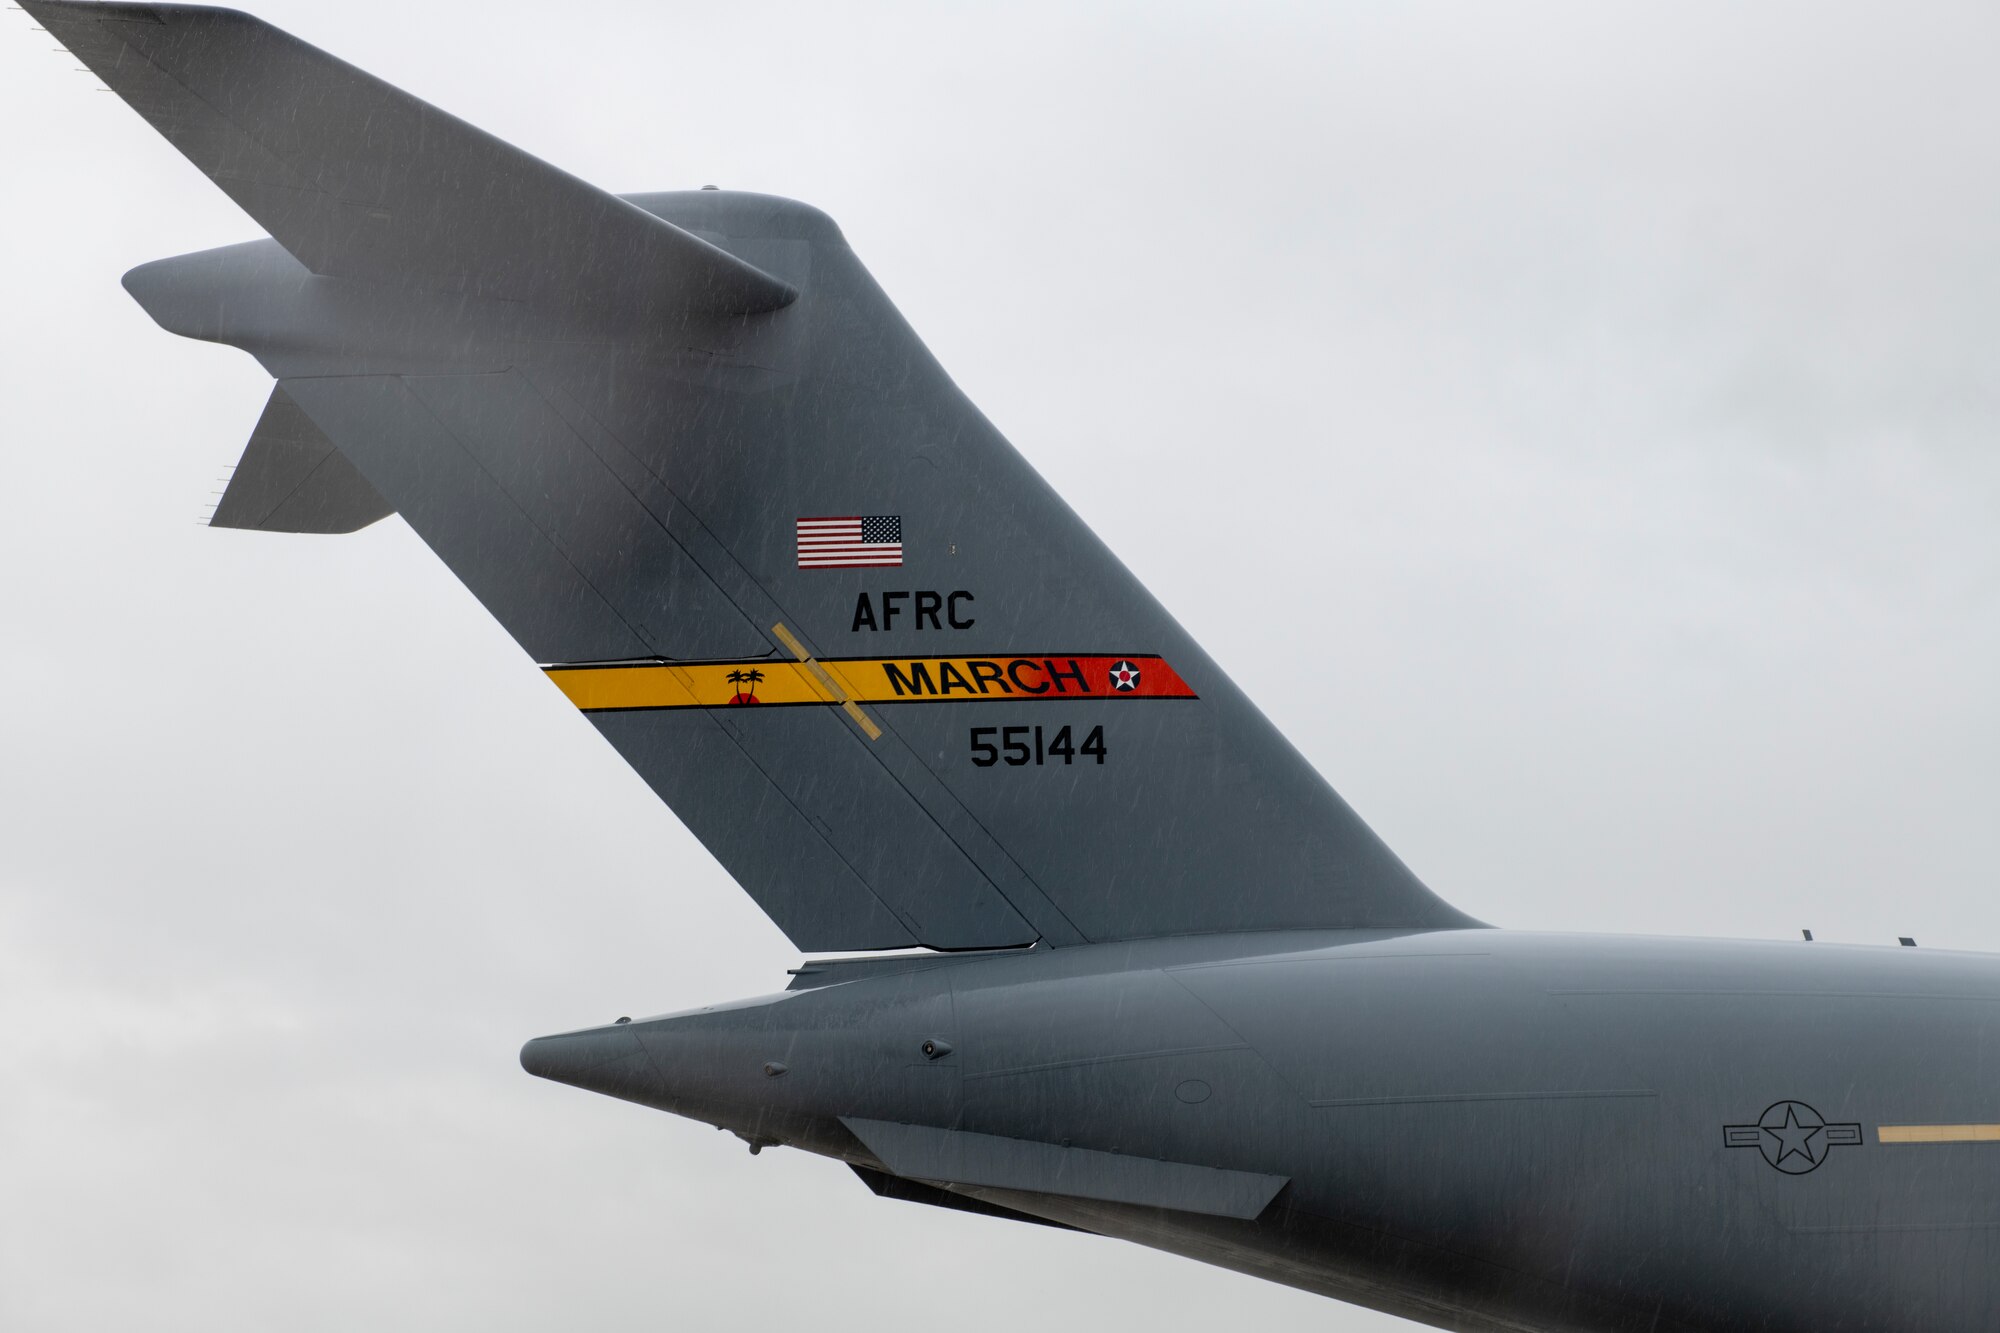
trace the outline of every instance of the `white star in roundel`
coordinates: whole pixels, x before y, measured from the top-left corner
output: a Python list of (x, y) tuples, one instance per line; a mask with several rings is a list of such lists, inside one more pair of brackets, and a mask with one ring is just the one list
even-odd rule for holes
[(1136, 689), (1140, 679), (1140, 669), (1130, 661), (1121, 659), (1113, 664), (1109, 671), (1110, 682), (1114, 690), (1120, 692), (1131, 692)]

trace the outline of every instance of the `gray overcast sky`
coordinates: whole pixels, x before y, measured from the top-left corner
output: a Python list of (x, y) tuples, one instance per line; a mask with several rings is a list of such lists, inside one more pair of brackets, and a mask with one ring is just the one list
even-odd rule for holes
[[(2000, 261), (2000, 10), (1986, 4), (931, 6), (268, 2), (262, 16), (594, 182), (623, 191), (714, 184), (788, 194), (825, 207), (957, 379), (1403, 856), (1451, 902), (1502, 926), (1891, 942), (2000, 950)], [(244, 354), (160, 333), (117, 286), (135, 263), (256, 236), (256, 226), (19, 13), (0, 13), (0, 439), (12, 501), (0, 526), (0, 1317), (7, 1330), (875, 1328), (1402, 1328), (1395, 1321), (1119, 1244), (875, 1200), (844, 1168), (526, 1077), (514, 1056), (527, 1035), (778, 989), (798, 955), (397, 519), (348, 539), (205, 531), (196, 521), (262, 407), (269, 380)]]

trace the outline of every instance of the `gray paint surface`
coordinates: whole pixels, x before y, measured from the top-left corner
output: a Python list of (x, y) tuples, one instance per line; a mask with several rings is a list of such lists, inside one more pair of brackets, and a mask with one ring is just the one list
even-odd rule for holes
[[(1255, 1219), (1227, 1223), (1199, 1190), (1134, 1207), (1123, 1181), (998, 1179), (992, 1162), (912, 1153), (911, 1172), (988, 1202), (1153, 1245), (1450, 1329), (1989, 1329), (2000, 1297), (2000, 1204), (1991, 1143), (1907, 1144), (1880, 1140), (1881, 1126), (1965, 1124), (1991, 1112), (2000, 1010), (2000, 966), (1989, 956), (1914, 949), (1552, 935), (1487, 930), (1403, 934), (1246, 934), (963, 957), (946, 965), (826, 983), (779, 997), (529, 1042), (522, 1061), (534, 1073), (870, 1167), (896, 1169), (910, 1148), (873, 1124), (928, 1126), (929, 1143), (955, 1132), (1073, 1152), (1287, 1179)], [(1859, 1133), (1815, 1136), (1808, 1170), (1774, 1170), (1758, 1145), (1730, 1146), (1729, 1134), (1786, 1100)], [(943, 1039), (951, 1052), (927, 1061), (921, 1043)]]
[(388, 516), (393, 510), (281, 388), (274, 390), (210, 520), (210, 525), (277, 532), (350, 533)]
[(1028, 1140), (848, 1116), (840, 1120), (895, 1177), (946, 1183), (954, 1191), (989, 1189), (1073, 1198), (1250, 1220), (1262, 1214), (1286, 1183), (1286, 1178)]
[[(1858, 1015), (1859, 1040), (1845, 1050), (1844, 1059), (1863, 1063), (1880, 1058), (1888, 1048), (1892, 1033), (1908, 1034), (1899, 1024), (1910, 1023), (1920, 1030), (1930, 1025), (1946, 1032), (1952, 1049), (1976, 1047), (1984, 1031), (1967, 1025), (1952, 1006), (1982, 1002), (1986, 997), (1969, 991), (1960, 993), (1947, 984), (1938, 991), (1895, 992), (1867, 984), (1870, 969), (1882, 965), (1845, 960), (1852, 965), (1840, 972), (1838, 983), (1819, 980), (1820, 990), (1800, 991), (1752, 987), (1758, 976), (1746, 973), (1728, 957), (1728, 946), (1700, 946), (1687, 955), (1668, 958), (1662, 965), (1670, 979), (1680, 981), (1691, 975), (1697, 979), (1696, 984), (1672, 986), (1663, 984), (1652, 990), (1551, 992), (1560, 995), (1608, 993), (1637, 998), (1648, 1010), (1675, 1009), (1677, 1003), (1657, 1004), (1662, 996), (1688, 1001), (1684, 1007), (1693, 1016), (1671, 1030), (1657, 1022), (1655, 1013), (1607, 1021), (1604, 1028), (1580, 1036), (1567, 1032), (1552, 1043), (1549, 1059), (1538, 1065), (1531, 1061), (1527, 1066), (1495, 1057), (1496, 1050), (1510, 1050), (1529, 1038), (1530, 1027), (1519, 1020), (1520, 1004), (1510, 1004), (1511, 990), (1478, 972), (1476, 964), (1466, 964), (1474, 981), (1468, 983), (1455, 972), (1447, 972), (1443, 980), (1422, 977), (1414, 981), (1390, 969), (1380, 982), (1369, 976), (1358, 980), (1344, 978), (1327, 990), (1316, 959), (1294, 959), (1299, 950), (1278, 943), (1268, 964), (1261, 961), (1253, 968), (1239, 961), (1212, 959), (1181, 969), (1193, 972), (1211, 971), (1215, 974), (1186, 987), (1205, 1007), (1244, 1027), (1255, 1027), (1256, 1019), (1290, 1014), (1292, 1022), (1277, 1021), (1275, 1030), (1247, 1038), (1247, 1046), (1241, 1043), (1232, 1054), (1241, 1057), (1252, 1051), (1315, 1110), (1378, 1110), (1397, 1106), (1466, 1105), (1559, 1102), (1563, 1103), (1610, 1102), (1644, 1103), (1659, 1090), (1640, 1086), (1618, 1086), (1620, 1082), (1633, 1082), (1631, 1078), (1578, 1083), (1574, 1075), (1582, 1068), (1618, 1073), (1631, 1067), (1612, 1057), (1621, 1042), (1636, 1042), (1659, 1059), (1651, 1068), (1681, 1079), (1690, 1077), (1695, 1064), (1685, 1055), (1675, 1056), (1671, 1050), (1673, 1036), (1699, 1050), (1714, 1045), (1720, 1038), (1717, 1030), (1736, 1020), (1729, 1002), (1750, 999), (1774, 1016), (1777, 1026), (1761, 1035), (1783, 1038), (1799, 1034), (1811, 1039), (1805, 1043), (1825, 1058), (1843, 1027), (1828, 1017), (1828, 1013)], [(1547, 1326), (1574, 1326), (1623, 1327), (1619, 1319), (1639, 1320), (1641, 1308), (1660, 1283), (1673, 1281), (1673, 1265), (1670, 1259), (1657, 1264), (1628, 1281), (1556, 1281), (1547, 1259), (1530, 1249), (1524, 1254), (1516, 1241), (1499, 1239), (1497, 1225), (1489, 1236), (1470, 1247), (1469, 1254), (1443, 1260), (1431, 1254), (1428, 1267), (1407, 1255), (1390, 1259), (1380, 1250), (1356, 1249), (1350, 1241), (1330, 1240), (1318, 1230), (1331, 1216), (1338, 1226), (1353, 1225), (1350, 1206), (1327, 1203), (1325, 1194), (1316, 1196), (1319, 1206), (1336, 1210), (1330, 1214), (1308, 1210), (1279, 1229), (1286, 1237), (1256, 1241), (1240, 1236), (1217, 1236), (1198, 1227), (1179, 1225), (1171, 1218), (1129, 1218), (1105, 1210), (1074, 1212), (1082, 1205), (1041, 1202), (1040, 1206), (1059, 1213), (1069, 1209), (1074, 1216), (1095, 1218), (1094, 1230), (1134, 1236), (1152, 1243), (1209, 1257), (1234, 1255), (1222, 1260), (1302, 1283), (1426, 1317), (1434, 1316), (1451, 1326), (1486, 1327), (1476, 1320), (1503, 1320), (1519, 1317), (1550, 1321)], [(1852, 1326), (1863, 1327), (1896, 1325), (1881, 1322), (1893, 1308), (1924, 1311), (1933, 1327), (1954, 1327), (1953, 1320), (1969, 1313), (1975, 1318), (1990, 1307), (1990, 1293), (1971, 1280), (1947, 1281), (1935, 1267), (1927, 1267), (1920, 1256), (1909, 1255), (1910, 1245), (1899, 1246), (1892, 1241), (1878, 1245), (1878, 1253), (1908, 1255), (1901, 1268), (1871, 1270), (1879, 1280), (1888, 1275), (1887, 1292), (1904, 1303), (1892, 1308), (1887, 1297), (1871, 1302), (1865, 1299), (1843, 1306), (1830, 1299), (1816, 1305), (1809, 1301), (1800, 1306), (1800, 1317), (1802, 1327)], [(1841, 1235), (1935, 1231), (1966, 1233), (1974, 1238), (1932, 1252), (1976, 1263), (1983, 1252), (1966, 1248), (1980, 1243), (1975, 1233), (1990, 1231), (1991, 1223), (1973, 1208), (1953, 1209), (1954, 1196), (1948, 1191), (1927, 1200), (1925, 1212), (1896, 1213), (1892, 1189), (1876, 1179), (1873, 1194), (1863, 1191), (1845, 1212), (1835, 1206), (1832, 1216), (1851, 1219), (1824, 1224), (1812, 1222), (1789, 1229), (1808, 1234), (1832, 1233)], [(1515, 1172), (1500, 1171), (1490, 1182), (1500, 1194), (1510, 1187), (1518, 1190), (1524, 1182), (1562, 1181), (1566, 1179), (1556, 1165), (1567, 1151), (1579, 1151), (1586, 1162), (1599, 1163), (1609, 1150), (1602, 1143), (1602, 1121), (1571, 1123), (1559, 1116), (1550, 1142), (1539, 1142), (1535, 1136), (1548, 1122), (1540, 1121), (1534, 1131), (1502, 1120), (1498, 1129), (1458, 1126), (1455, 1133), (1491, 1146), (1499, 1144), (1503, 1155), (1513, 1155)], [(999, 1083), (1014, 1078), (1040, 1079), (1044, 1083), (1059, 1083), (1067, 1079), (1082, 1080), (1086, 1086), (1080, 1101), (1066, 1103), (1040, 1085), (1016, 1084), (1021, 1094), (1011, 1098), (1012, 1114), (1060, 1119), (1071, 1117), (1068, 1123), (1079, 1124), (1087, 1122), (1086, 1106), (1102, 1106), (1112, 1090), (1088, 1083), (1091, 1076), (1070, 1071), (1089, 1069), (1100, 1057), (1126, 1062), (1128, 1057), (1148, 1059), (1159, 1053), (1161, 1041), (1179, 1042), (1179, 1025), (1169, 1025), (1157, 1033), (1139, 1040), (1140, 1050), (1067, 1056), (1062, 1060), (1006, 1066), (989, 1071)], [(1368, 1013), (1372, 1029), (1394, 1033), (1414, 1047), (1455, 1037), (1465, 1044), (1442, 1046), (1462, 1063), (1455, 1067), (1449, 1059), (1416, 1069), (1390, 1061), (1378, 1037), (1349, 1036), (1347, 1046), (1330, 1040), (1316, 1027), (1301, 1025), (1296, 1016), (1304, 1013), (1329, 1023), (1335, 1015)], [(1014, 1041), (1032, 1047), (1048, 1029), (1042, 1022), (1023, 1027), (1007, 1022), (1016, 997), (1025, 1006), (1054, 1004), (1064, 1012), (1101, 1013), (1122, 1003), (1116, 989), (1084, 984), (1074, 992), (1073, 1006), (1055, 1000), (1064, 977), (1052, 977), (1057, 989), (1040, 991), (1034, 996), (1008, 997), (990, 1021), (992, 1032), (1011, 1035)], [(489, 603), (512, 595), (525, 605), (516, 613), (525, 625), (544, 613), (545, 604), (565, 605), (576, 595), (564, 591), (563, 575), (551, 565), (545, 571), (508, 569), (509, 578), (497, 579)], [(1455, 1197), (1450, 1209), (1417, 1209), (1411, 1214), (1389, 1210), (1409, 1235), (1461, 1234), (1469, 1224), (1465, 1219), (1478, 1216), (1476, 1205)], [(1109, 895), (1108, 915), (1097, 920), (1088, 938), (1115, 938), (1124, 931), (1151, 933), (1158, 920), (1148, 916), (1152, 903), (1135, 910), (1129, 896), (1121, 898), (1115, 891)], [(1692, 1326), (1734, 1326), (1727, 1322), (1741, 1306), (1686, 1304), (1686, 1292), (1682, 1292), (1680, 1306), (1656, 1300), (1651, 1311), (1652, 1326), (1671, 1326), (1661, 1320), (1686, 1316), (1702, 1321)], [(1765, 1260), (1761, 1268), (1746, 1262), (1733, 1272), (1753, 1274), (1791, 1265), (1788, 1271), (1795, 1282), (1800, 1271), (1796, 1252), (1766, 1247), (1751, 1253)], [(460, 480), (440, 483), (426, 475), (413, 484), (413, 493), (420, 493), (425, 486), (438, 485), (445, 495), (476, 500), (483, 483), (465, 480), (472, 474), (460, 473)], [(1746, 1277), (1741, 1290), (1729, 1291), (1727, 1277), (1710, 1280), (1711, 1284), (1725, 1290), (1725, 1295), (1752, 1304), (1766, 1294)], [(761, 1118), (765, 1109), (746, 1110), (743, 1105), (727, 1105), (717, 1100), (710, 1106), (715, 1118), (740, 1122), (745, 1115)], [(482, 540), (470, 544), (474, 551), (483, 553), (495, 545), (505, 546), (509, 530), (477, 528)], [(617, 1087), (622, 1093), (645, 1092), (640, 1066), (622, 1072)], [(1620, 957), (1617, 946), (1603, 945), (1587, 950), (1592, 957), (1611, 960), (1623, 966), (1640, 966), (1643, 961)], [(1497, 1277), (1488, 1272), (1486, 1281), (1467, 1279), (1459, 1269), (1497, 1263), (1506, 1271)], [(1379, 1270), (1386, 1268), (1399, 1273), (1421, 1272), (1427, 1275), (1413, 1286), (1384, 1281)], [(814, 1136), (824, 1132), (824, 1125), (804, 1125), (797, 1130), (802, 1146), (832, 1147)], [(736, 1053), (721, 1045), (707, 1048), (704, 1058), (719, 1067), (729, 1064)], [(1377, 1081), (1348, 1086), (1342, 1075), (1356, 1067), (1373, 1070)], [(577, 631), (569, 620), (557, 619), (551, 632), (562, 642), (564, 635), (579, 634), (587, 640), (590, 630)], [(1307, 1237), (1323, 1257), (1318, 1266), (1299, 1256), (1300, 1236)], [(944, 1115), (929, 1097), (919, 1097), (907, 1114)], [(1463, 942), (1452, 938), (1444, 957), (1479, 957), (1478, 950), (1458, 947)], [(1440, 1133), (1434, 1127), (1417, 1135), (1425, 1152), (1433, 1152)], [(974, 924), (966, 943), (1007, 943), (1011, 941), (982, 936), (982, 928)], [(1959, 1094), (1976, 1100), (1987, 1086), (1976, 1082), (1958, 1085)], [(1576, 1186), (1559, 1184), (1550, 1204), (1573, 1200)], [(1693, 1227), (1682, 1227), (1669, 1234), (1668, 1241), (1691, 1245)], [(1019, 1124), (1001, 1124), (1007, 1117), (997, 1106), (991, 1113), (995, 1133), (1003, 1128), (1019, 1131)], [(1378, 1189), (1388, 1194), (1420, 1188), (1406, 1180), (1401, 1183), (1378, 1184)], [(1464, 1077), (1441, 1084), (1435, 1082), (1439, 1071), (1462, 1068)], [(1002, 826), (998, 840), (1004, 847), (1022, 831), (1020, 827)], [(440, 503), (439, 530), (447, 529), (458, 518), (446, 512), (451, 506)], [(556, 520), (547, 514), (540, 523), (530, 516), (529, 524), (546, 536)], [(1910, 1115), (1937, 1114), (1935, 1100), (1905, 1110)], [(446, 427), (453, 440), (470, 451), (477, 448), (462, 432)], [(1944, 1008), (1898, 1009), (1909, 1001), (1943, 1002)], [(1551, 959), (1531, 960), (1521, 965), (1533, 970), (1559, 966)], [(1785, 969), (1774, 958), (1757, 963), (1757, 968), (1782, 973)], [(1426, 922), (1376, 918), (1375, 925), (1422, 925)], [(560, 1060), (545, 1066), (549, 1072), (567, 1075), (574, 1072)], [(680, 1094), (654, 1091), (640, 1098), (668, 1101)], [(929, 937), (942, 927), (918, 923), (918, 937)], [(1311, 1169), (1338, 1171), (1340, 1166), (1315, 1158)], [(523, 494), (519, 485), (509, 488), (503, 479), (498, 485), (512, 498), (518, 499)], [(1105, 870), (1101, 847), (1098, 860), (1081, 862), (1086, 869)], [(897, 914), (908, 925), (916, 907), (906, 903)], [(1187, 921), (1167, 916), (1171, 928), (1192, 929)], [(1712, 1247), (1698, 1255), (1707, 1264), (1717, 1260)], [(1440, 1008), (1439, 995), (1455, 996), (1455, 1004)], [(1620, 1137), (1631, 1137), (1632, 1124), (1619, 1124)], [(1602, 976), (1584, 976), (1581, 981), (1605, 984)], [(950, 936), (939, 934), (925, 942), (951, 942)], [(1282, 1100), (1274, 1097), (1266, 1100), (1266, 1109), (1282, 1105)], [(494, 608), (511, 630), (515, 627), (508, 615)], [(437, 450), (447, 452), (451, 445), (439, 437)], [(1721, 1106), (1702, 1103), (1699, 1110), (1718, 1111)], [(1391, 1141), (1408, 1131), (1385, 1131)], [(594, 1066), (591, 1078), (578, 1077), (576, 1081), (591, 1083), (599, 1066)], [(596, 582), (586, 578), (595, 593), (605, 595)], [(484, 432), (474, 431), (482, 445), (490, 439)], [(1808, 1072), (1803, 1065), (1792, 1071), (1802, 1078)], [(1504, 1040), (1515, 1045), (1492, 1046), (1494, 1040)], [(1144, 1114), (1134, 1117), (1143, 1132)], [(1687, 1282), (1690, 1269), (1682, 1271), (1680, 1281)], [(996, 817), (988, 817), (988, 825), (1004, 822)], [(1829, 1319), (1849, 1321), (1846, 1325), (1827, 1323)], [(1848, 1156), (1844, 1151), (1836, 1151), (1836, 1161)], [(1762, 1326), (1774, 1326), (1768, 1313)], [(1242, 925), (1245, 919), (1238, 916), (1230, 924)], [(1568, 1242), (1573, 1256), (1576, 1242), (1572, 1237)], [(1085, 888), (1086, 901), (1096, 890)], [(1821, 1104), (1832, 1119), (1836, 1112)], [(1833, 1195), (1834, 1204), (1848, 1196)], [(460, 386), (437, 385), (449, 391)], [(574, 508), (551, 513), (575, 513)], [(1478, 1022), (1468, 1015), (1478, 1010)], [(987, 1188), (970, 1181), (970, 1188)], [(1273, 924), (1296, 924), (1282, 919)], [(1114, 880), (1118, 867), (1109, 868)], [(1004, 1096), (997, 1101), (1005, 1104), (1011, 1100)], [(1552, 1282), (1562, 1289), (1549, 1291)], [(1188, 774), (1179, 774), (1185, 786)], [(1551, 1240), (1551, 1253), (1559, 1245)], [(1612, 1252), (1613, 1266), (1619, 1252)], [(1898, 961), (1887, 966), (1906, 966)], [(1330, 854), (1322, 847), (1318, 855)], [(1452, 1159), (1464, 1167), (1462, 1158)], [(1122, 963), (1110, 970), (1123, 970)], [(1050, 932), (1040, 930), (1046, 940)], [(1831, 1007), (1820, 1002), (1833, 1000)], [(825, 947), (837, 947), (830, 940)], [(456, 402), (449, 396), (441, 401)], [(1525, 1163), (1526, 1175), (1519, 1174)], [(326, 415), (336, 415), (331, 407)]]

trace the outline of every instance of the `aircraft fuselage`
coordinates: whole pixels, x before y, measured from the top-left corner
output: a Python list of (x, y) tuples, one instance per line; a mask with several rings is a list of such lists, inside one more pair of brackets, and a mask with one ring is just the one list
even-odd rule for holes
[[(875, 1170), (956, 1180), (956, 1196), (1187, 1255), (1448, 1328), (1985, 1330), (2000, 1293), (2000, 1144), (1986, 1139), (2000, 1099), (2000, 1068), (1988, 1059), (2000, 1013), (2000, 958), (1915, 949), (1466, 931), (1309, 933), (1167, 939), (1046, 951), (808, 965), (797, 989), (767, 999), (537, 1040), (522, 1052), (530, 1071)], [(1258, 1179), (1276, 1192), (1259, 1208)]]

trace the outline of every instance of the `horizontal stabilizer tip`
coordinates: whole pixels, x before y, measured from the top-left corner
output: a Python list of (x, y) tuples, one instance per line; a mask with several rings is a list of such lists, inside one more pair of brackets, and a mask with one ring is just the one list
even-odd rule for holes
[(395, 511), (291, 399), (282, 386), (275, 387), (248, 445), (210, 521), (210, 526), (276, 532), (340, 534), (358, 531)]
[(739, 316), (777, 310), (797, 297), (792, 286), (661, 218), (535, 158), (247, 14), (213, 8), (28, 0), (25, 9), (313, 273), (565, 309), (593, 319)]

